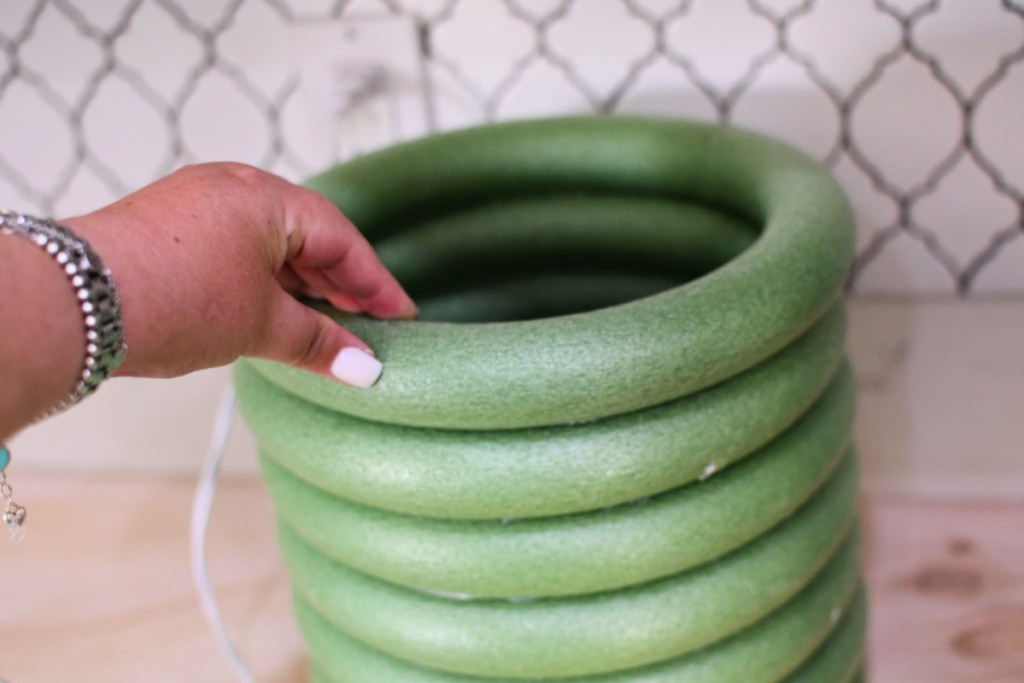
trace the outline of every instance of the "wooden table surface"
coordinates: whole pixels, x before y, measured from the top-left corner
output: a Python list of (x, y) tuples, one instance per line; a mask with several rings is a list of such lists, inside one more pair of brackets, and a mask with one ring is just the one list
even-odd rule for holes
[[(15, 482), (18, 498), (30, 508), (27, 538), (15, 544), (0, 534), (0, 678), (12, 683), (232, 681), (201, 616), (190, 585), (187, 538), (193, 481), (153, 476), (19, 474)], [(866, 571), (871, 593), (870, 665), (873, 683), (1024, 683), (1024, 505), (873, 498), (862, 505), (866, 534)], [(210, 566), (228, 628), (261, 683), (296, 683), (307, 680), (303, 649), (291, 617), (287, 578), (276, 548), (271, 508), (258, 481), (237, 477), (220, 485), (209, 538)]]

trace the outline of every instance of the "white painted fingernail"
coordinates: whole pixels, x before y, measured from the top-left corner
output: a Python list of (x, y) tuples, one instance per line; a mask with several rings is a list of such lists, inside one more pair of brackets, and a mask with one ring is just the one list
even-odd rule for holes
[(331, 372), (336, 378), (345, 383), (358, 388), (368, 388), (374, 385), (382, 373), (382, 363), (371, 355), (355, 347), (345, 347), (336, 357), (331, 366)]

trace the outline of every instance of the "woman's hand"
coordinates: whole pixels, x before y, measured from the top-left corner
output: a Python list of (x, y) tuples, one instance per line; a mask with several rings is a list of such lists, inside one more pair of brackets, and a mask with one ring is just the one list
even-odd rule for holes
[(381, 263), (359, 231), (329, 202), (317, 194), (268, 173), (241, 164), (215, 163), (187, 167), (92, 214), (61, 221), (89, 242), (111, 270), (122, 299), (127, 356), (117, 375), (168, 377), (232, 362), (241, 355), (272, 359), (358, 386), (371, 386), (382, 368), (364, 343), (327, 317), (298, 302), (289, 292), (323, 298), (339, 309), (381, 318), (413, 318), (417, 312), (415, 305)]

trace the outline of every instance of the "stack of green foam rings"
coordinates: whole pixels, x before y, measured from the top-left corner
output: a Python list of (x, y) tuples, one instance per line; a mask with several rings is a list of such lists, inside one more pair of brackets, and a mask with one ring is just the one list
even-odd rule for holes
[(407, 683), (545, 681), (760, 683), (840, 683), (861, 680), (865, 620), (855, 508), (857, 474), (850, 436), (854, 397), (850, 372), (843, 359), (844, 315), (840, 299), (853, 248), (850, 212), (840, 190), (825, 171), (796, 151), (763, 136), (708, 124), (650, 119), (575, 118), (514, 123), (460, 131), (404, 144), (334, 168), (309, 182), (358, 224), (422, 308), (420, 321), (386, 322), (336, 315), (375, 349), (386, 370), (376, 387), (361, 391), (269, 362), (245, 360), (235, 369), (241, 408), (261, 447), (265, 480), (279, 512), (281, 543), (293, 580), (297, 616), (309, 647), (314, 680), (326, 683)]

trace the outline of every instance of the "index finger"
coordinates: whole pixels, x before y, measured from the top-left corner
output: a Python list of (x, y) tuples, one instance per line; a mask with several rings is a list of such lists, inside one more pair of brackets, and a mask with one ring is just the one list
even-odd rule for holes
[(286, 261), (299, 276), (308, 279), (329, 302), (334, 298), (347, 302), (355, 301), (363, 312), (378, 318), (414, 318), (418, 312), (414, 302), (383, 264), (367, 240), (337, 207), (315, 192), (294, 185), (285, 207), (285, 225), (288, 243)]

